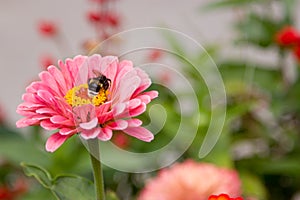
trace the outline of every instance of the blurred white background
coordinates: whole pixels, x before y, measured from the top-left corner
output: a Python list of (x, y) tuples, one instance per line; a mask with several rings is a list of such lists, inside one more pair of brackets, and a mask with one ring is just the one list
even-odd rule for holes
[[(65, 0), (43, 0), (39, 1), (35, 0), (2, 0), (0, 3), (0, 65), (1, 69), (0, 78), (1, 90), (0, 103), (4, 110), (8, 122), (13, 125), (17, 119), (22, 118), (15, 113), (17, 105), (21, 102), (21, 96), (25, 91), (25, 87), (33, 80), (37, 78), (37, 74), (41, 71), (39, 59), (41, 55), (50, 53), (57, 57), (62, 59), (83, 53), (80, 47), (82, 40), (92, 37), (94, 33), (86, 18), (86, 12), (91, 9), (93, 4), (88, 0), (67, 1)], [(179, 0), (118, 0), (117, 3), (119, 12), (124, 18), (122, 21), (122, 30), (140, 27), (151, 26), (162, 26), (177, 30), (190, 36), (203, 45), (208, 44), (214, 44), (229, 45), (234, 34), (231, 22), (241, 14), (232, 9), (217, 10), (206, 12), (202, 12), (200, 8), (212, 0), (189, 0), (185, 1)], [(60, 29), (66, 38), (69, 47), (64, 49), (63, 52), (58, 50), (53, 42), (40, 36), (37, 30), (37, 23), (42, 20), (53, 20), (57, 22)]]
[[(77, 54), (81, 54), (80, 42), (87, 38), (92, 37), (94, 33), (86, 18), (86, 12), (92, 8), (93, 4), (87, 0), (71, 1), (61, 0), (43, 1), (31, 0), (22, 1), (18, 0), (0, 1), (0, 58), (1, 74), (0, 72), (1, 91), (0, 102), (10, 124), (14, 124), (15, 121), (20, 118), (15, 112), (17, 106), (21, 101), (21, 96), (24, 92), (26, 87), (32, 80), (36, 79), (37, 75), (41, 70), (39, 61), (41, 55), (49, 53), (53, 54), (59, 58), (71, 57)], [(204, 14), (200, 14), (200, 7), (206, 4), (209, 0), (202, 1), (192, 0), (187, 1), (175, 0), (119, 0), (117, 3), (119, 12), (124, 18), (122, 21), (122, 30), (140, 27), (151, 26), (163, 26), (177, 30), (187, 34), (202, 43), (209, 41), (218, 41), (227, 40), (230, 28), (229, 23), (233, 13), (208, 12)], [(42, 20), (52, 20), (57, 21), (59, 28), (66, 37), (69, 48), (65, 48), (64, 52), (59, 52), (55, 44), (50, 40), (39, 35), (37, 28), (37, 23)]]

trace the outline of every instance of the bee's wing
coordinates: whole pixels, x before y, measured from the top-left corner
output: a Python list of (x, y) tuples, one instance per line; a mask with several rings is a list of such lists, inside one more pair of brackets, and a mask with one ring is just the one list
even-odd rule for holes
[(102, 75), (103, 74), (99, 71), (95, 69), (92, 70), (92, 71), (95, 76), (97, 77)]

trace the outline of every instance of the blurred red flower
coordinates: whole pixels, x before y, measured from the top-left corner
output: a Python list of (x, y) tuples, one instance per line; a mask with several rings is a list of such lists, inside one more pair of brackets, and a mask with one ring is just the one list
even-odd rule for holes
[(93, 23), (95, 23), (99, 22), (103, 20), (103, 17), (100, 15), (101, 14), (95, 11), (89, 11), (87, 14), (88, 20)]
[(123, 149), (127, 149), (129, 146), (130, 140), (129, 142), (129, 137), (123, 133), (121, 132), (114, 134), (114, 137), (112, 139), (113, 143), (119, 147)]
[(226, 194), (222, 194), (218, 195), (212, 195), (207, 199), (210, 200), (243, 200), (243, 198), (241, 197), (232, 198), (230, 197)]
[(300, 34), (295, 28), (290, 26), (287, 26), (282, 29), (276, 34), (275, 39), (278, 44), (283, 46), (287, 46), (296, 45), (300, 43)]
[(52, 37), (56, 35), (58, 32), (58, 30), (57, 26), (54, 22), (50, 21), (41, 21), (40, 23), (39, 21), (38, 27), (39, 33), (43, 35), (44, 36), (48, 37)]
[(149, 53), (148, 58), (148, 60), (153, 62), (158, 60), (162, 57), (163, 53), (162, 50), (158, 49), (154, 49)]
[(3, 124), (4, 124), (5, 120), (6, 117), (4, 116), (6, 116), (2, 105), (0, 105), (0, 125)]
[(300, 45), (296, 46), (293, 50), (294, 57), (296, 58), (299, 63), (300, 61)]
[(40, 57), (40, 65), (42, 69), (42, 70), (46, 70), (49, 66), (54, 64), (55, 63), (54, 59), (51, 55), (47, 54)]
[(1, 186), (0, 187), (0, 200), (14, 200), (21, 196), (23, 194), (27, 192), (28, 190), (28, 184), (25, 179), (21, 178), (19, 178), (13, 183), (12, 187), (9, 187), (5, 185)]
[(107, 14), (105, 20), (106, 18), (106, 22), (110, 25), (114, 27), (118, 27), (120, 23), (119, 17), (118, 15), (111, 12)]

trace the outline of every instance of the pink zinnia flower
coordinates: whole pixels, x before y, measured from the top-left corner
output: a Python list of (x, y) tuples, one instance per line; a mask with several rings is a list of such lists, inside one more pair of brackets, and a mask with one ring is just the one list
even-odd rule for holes
[[(117, 58), (112, 56), (102, 57), (99, 55), (94, 55), (90, 57), (82, 56), (77, 56), (73, 59), (66, 59), (65, 63), (61, 61), (58, 62), (59, 69), (53, 65), (48, 67), (47, 71), (44, 71), (39, 74), (41, 81), (34, 82), (26, 88), (26, 92), (23, 96), (24, 102), (18, 106), (17, 112), (25, 117), (17, 122), (17, 127), (24, 127), (34, 125), (39, 125), (48, 130), (59, 130), (48, 138), (46, 145), (46, 150), (52, 152), (58, 148), (69, 138), (78, 132), (83, 139), (90, 139), (97, 138), (103, 141), (110, 140), (114, 130), (122, 131), (129, 135), (148, 142), (153, 139), (153, 134), (145, 128), (141, 127), (142, 121), (131, 117), (136, 117), (145, 111), (148, 103), (158, 95), (158, 91), (153, 91), (143, 92), (151, 85), (151, 81), (146, 73), (137, 67), (133, 67), (132, 62), (126, 60), (119, 62)], [(88, 79), (98, 77), (100, 73), (110, 80), (110, 85), (108, 89), (101, 88), (97, 95), (91, 97), (88, 94)]]
[(210, 195), (225, 193), (231, 196), (239, 196), (241, 193), (241, 182), (236, 171), (228, 169), (218, 167), (212, 164), (202, 163), (198, 163), (192, 160), (188, 160), (183, 163), (179, 163), (174, 165), (170, 168), (161, 170), (156, 178), (153, 179), (148, 182), (138, 198), (138, 200), (207, 200)]

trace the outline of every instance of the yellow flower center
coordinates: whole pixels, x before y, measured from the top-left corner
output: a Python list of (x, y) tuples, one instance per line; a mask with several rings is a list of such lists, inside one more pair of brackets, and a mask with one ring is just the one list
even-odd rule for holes
[(79, 106), (87, 104), (92, 104), (96, 106), (98, 106), (106, 102), (109, 91), (102, 88), (100, 90), (98, 94), (92, 98), (88, 96), (88, 84), (83, 84), (74, 87), (68, 91), (64, 97), (67, 103), (73, 107)]

